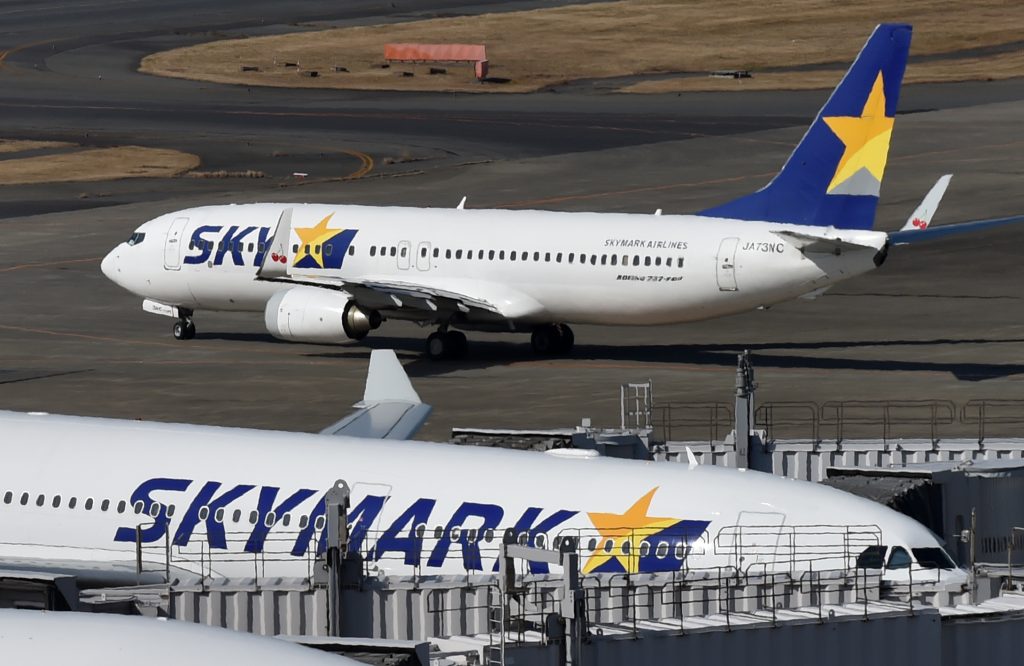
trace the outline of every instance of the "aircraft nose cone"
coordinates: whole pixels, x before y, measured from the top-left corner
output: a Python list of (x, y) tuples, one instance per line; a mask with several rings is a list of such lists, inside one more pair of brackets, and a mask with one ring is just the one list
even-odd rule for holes
[(101, 263), (101, 270), (107, 278), (116, 283), (120, 284), (118, 268), (117, 267), (117, 249), (114, 249), (105, 256)]

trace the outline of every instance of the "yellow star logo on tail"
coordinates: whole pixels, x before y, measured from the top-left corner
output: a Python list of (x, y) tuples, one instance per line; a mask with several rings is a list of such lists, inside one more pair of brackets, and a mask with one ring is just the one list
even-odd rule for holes
[(627, 572), (635, 573), (639, 570), (640, 550), (641, 544), (645, 539), (670, 526), (679, 522), (679, 518), (652, 517), (647, 515), (652, 499), (659, 487), (654, 487), (622, 514), (604, 513), (589, 513), (589, 518), (597, 529), (600, 535), (597, 547), (583, 566), (583, 573), (589, 573), (611, 560), (617, 560)]
[(293, 265), (297, 265), (301, 260), (308, 256), (314, 260), (319, 267), (323, 268), (323, 243), (339, 232), (337, 229), (328, 229), (327, 224), (333, 216), (333, 212), (324, 218), (316, 225), (312, 227), (294, 229), (300, 240), (298, 251), (293, 260)]
[[(821, 118), (846, 147), (827, 190), (829, 194), (838, 189), (837, 193), (850, 194), (877, 194), (884, 172), (894, 120), (885, 114), (886, 104), (883, 75), (879, 72), (860, 115), (855, 117), (837, 116)], [(867, 184), (853, 182), (845, 191), (841, 186), (863, 170), (869, 173), (876, 182)]]

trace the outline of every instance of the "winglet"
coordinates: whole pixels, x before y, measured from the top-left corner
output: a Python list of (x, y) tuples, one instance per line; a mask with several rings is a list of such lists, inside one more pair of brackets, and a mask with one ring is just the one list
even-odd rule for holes
[(458, 211), (459, 210), (463, 210), (467, 201), (468, 196), (463, 196), (460, 202), (457, 206)]
[(284, 277), (288, 274), (289, 262), (289, 248), (293, 208), (289, 207), (281, 212), (274, 234), (269, 243), (261, 265), (258, 269), (256, 275), (256, 279), (271, 279)]
[(695, 455), (690, 447), (686, 446), (685, 448), (688, 460), (689, 468), (692, 469), (699, 465), (699, 463)]
[(321, 431), (320, 434), (385, 439), (406, 439), (415, 434), (431, 413), (433, 407), (422, 402), (393, 350), (372, 350), (363, 399), (354, 405), (357, 410)]
[(393, 350), (389, 349), (371, 350), (370, 359), (363, 399), (364, 403), (372, 402), (393, 401), (420, 403), (421, 399), (413, 387), (409, 378)]
[(940, 177), (899, 231), (905, 231), (922, 230), (928, 228), (952, 177), (952, 173)]

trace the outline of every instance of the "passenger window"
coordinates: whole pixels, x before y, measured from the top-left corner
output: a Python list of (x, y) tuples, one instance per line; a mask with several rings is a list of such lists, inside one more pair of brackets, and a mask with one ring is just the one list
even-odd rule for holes
[(588, 544), (588, 550), (592, 552), (596, 551), (597, 547), (597, 539), (593, 537), (589, 539)]
[(61, 498), (59, 494), (53, 497), (52, 503), (52, 507), (55, 508), (59, 508), (61, 502)]
[(155, 518), (159, 516), (163, 507), (159, 502), (152, 502), (149, 511), (148, 515), (153, 518)]
[(433, 253), (433, 258), (438, 258), (439, 256), (439, 250), (438, 248), (434, 248)]
[(656, 557), (659, 559), (664, 559), (668, 555), (669, 547), (668, 542), (664, 541), (660, 541), (657, 546), (656, 551)]
[(224, 251), (225, 247), (224, 241), (219, 241), (217, 245), (217, 249), (219, 253), (220, 252)]
[(333, 245), (329, 244), (325, 245), (324, 244), (323, 253), (326, 256), (331, 256), (332, 254), (333, 249)]
[(550, 262), (551, 260), (551, 254), (550, 252), (546, 252), (545, 255), (544, 261), (546, 262)]
[(291, 515), (290, 513), (286, 513), (282, 518), (282, 522), (283, 526), (287, 527), (290, 525), (291, 519)]
[(479, 250), (477, 258), (481, 260), (485, 259), (484, 258), (484, 250)]
[(420, 255), (423, 259), (427, 257), (427, 248), (425, 247), (421, 247), (420, 251)]
[(298, 252), (299, 245), (297, 244), (293, 244), (292, 249), (293, 254)]
[(506, 251), (502, 250), (500, 251), (499, 252), (499, 260), (504, 260), (505, 258), (505, 252)]
[(209, 516), (209, 506), (201, 506), (198, 512), (198, 516), (199, 520), (206, 521)]
[(645, 540), (641, 542), (639, 551), (640, 557), (646, 557), (649, 555), (651, 547), (649, 542)]
[(404, 258), (405, 257), (407, 256), (407, 250), (408, 248), (403, 246), (400, 252), (400, 256)]
[(69, 500), (68, 504), (68, 508), (71, 509), (75, 509), (77, 505), (77, 498), (72, 496)]
[(100, 506), (100, 510), (104, 512), (105, 512), (109, 509), (110, 505), (110, 501), (109, 499), (105, 499), (101, 502)]
[(540, 253), (538, 252), (534, 252), (533, 259), (535, 262), (540, 260)]
[(679, 257), (677, 260), (677, 267), (682, 269), (684, 261), (683, 257)]
[(517, 257), (517, 255), (516, 251), (511, 251), (510, 255), (510, 259), (511, 261), (515, 261)]
[(219, 507), (216, 511), (214, 515), (214, 520), (218, 523), (223, 523), (225, 515), (225, 511), (224, 507)]
[(472, 260), (473, 258), (473, 252), (474, 251), (471, 250), (467, 251), (466, 256), (467, 260)]
[(392, 246), (390, 249), (390, 253), (389, 253), (392, 257), (396, 256), (396, 247)]
[(597, 255), (591, 255), (590, 258), (590, 264), (592, 265), (596, 265), (597, 259)]
[(276, 514), (272, 511), (265, 515), (264, 520), (264, 526), (268, 528), (272, 527), (276, 522)]
[(659, 257), (655, 257), (655, 266), (660, 266), (661, 264), (661, 258)]
[(441, 526), (437, 526), (434, 531), (434, 538), (437, 539), (441, 539), (443, 535), (443, 527)]
[(911, 557), (904, 548), (897, 546), (892, 549), (886, 568), (889, 569), (896, 569), (909, 568), (912, 563)]
[(94, 502), (93, 498), (90, 497), (85, 500), (84, 508), (88, 511), (88, 510), (92, 510)]
[(644, 260), (644, 265), (647, 266), (651, 266), (651, 258), (650, 256), (646, 256)]
[(168, 518), (173, 517), (175, 513), (176, 509), (176, 505), (169, 505), (167, 508), (167, 512), (166, 514)]
[(574, 253), (569, 253), (568, 258), (568, 263), (572, 264), (574, 261)]
[(241, 510), (236, 509), (233, 513), (232, 516), (232, 522), (236, 523), (240, 522), (241, 518)]
[(38, 507), (42, 507), (45, 503), (45, 497), (43, 494), (39, 494), (37, 498), (36, 503)]
[(452, 252), (449, 248), (445, 253), (445, 258), (447, 259), (451, 259), (452, 257)]
[(462, 257), (462, 251), (461, 249), (456, 251), (455, 256), (456, 259), (461, 259)]
[(13, 494), (11, 491), (7, 491), (4, 496), (4, 504), (10, 504), (13, 500)]
[(117, 507), (117, 511), (119, 514), (125, 512), (127, 504), (125, 500), (121, 500), (120, 502), (119, 500)]
[(28, 504), (29, 496), (30, 495), (26, 492), (22, 494), (21, 498), (20, 503), (24, 506)]
[(250, 242), (248, 245), (248, 251), (251, 252), (252, 252), (254, 248), (254, 244)]
[(633, 266), (639, 266), (640, 262), (640, 258), (638, 255), (633, 257)]
[(617, 255), (612, 255), (611, 258), (611, 265), (613, 266), (617, 265)]
[(251, 511), (249, 515), (249, 520), (250, 524), (254, 525), (257, 524), (258, 520), (258, 512), (256, 511)]
[(350, 245), (348, 249), (348, 252), (349, 256), (354, 256), (354, 255), (356, 251), (355, 246)]
[(299, 524), (299, 529), (305, 529), (308, 525), (308, 515), (303, 515), (300, 517)]
[(194, 250), (195, 248), (195, 242), (194, 240), (190, 240), (189, 245), (189, 250)]
[(142, 514), (144, 509), (144, 503), (140, 500), (133, 505), (133, 509), (135, 514)]
[(492, 542), (494, 538), (494, 530), (489, 528), (484, 533), (484, 540), (488, 543)]
[(490, 260), (494, 260), (495, 256), (495, 252), (494, 250), (490, 250), (488, 253), (488, 259)]
[(371, 246), (369, 253), (369, 256), (373, 257), (376, 256), (376, 246)]
[(325, 516), (321, 515), (316, 518), (314, 526), (315, 530), (320, 531), (324, 529), (326, 522)]
[(556, 263), (561, 263), (562, 261), (562, 253), (557, 253), (556, 256)]
[(601, 258), (601, 265), (606, 265), (607, 261), (607, 255), (602, 255)]

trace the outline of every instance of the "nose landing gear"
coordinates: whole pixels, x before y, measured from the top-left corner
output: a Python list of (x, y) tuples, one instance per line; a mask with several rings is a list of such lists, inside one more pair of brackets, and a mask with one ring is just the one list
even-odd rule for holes
[(187, 340), (195, 338), (196, 329), (193, 321), (190, 315), (186, 315), (177, 319), (173, 325), (172, 332), (175, 339), (180, 340)]

